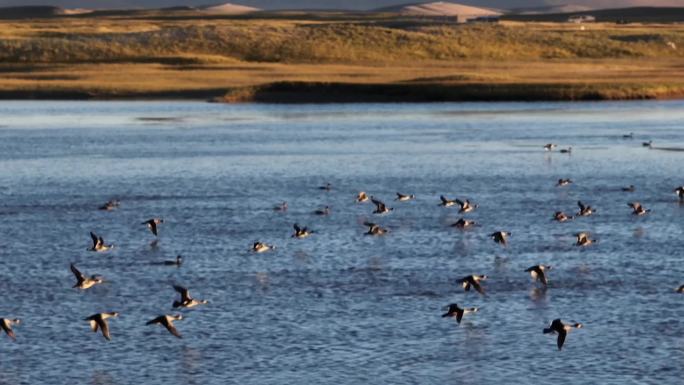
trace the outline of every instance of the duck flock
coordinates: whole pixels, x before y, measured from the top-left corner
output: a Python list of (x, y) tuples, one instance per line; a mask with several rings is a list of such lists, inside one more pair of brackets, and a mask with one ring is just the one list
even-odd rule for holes
[[(481, 226), (476, 222), (464, 216), (478, 209), (479, 205), (467, 199), (450, 198), (441, 194), (438, 205), (446, 209), (458, 209), (458, 213), (465, 215), (449, 226), (463, 231)], [(85, 318), (93, 332), (100, 332), (106, 340), (111, 340), (112, 336), (109, 320), (120, 315), (115, 311), (91, 314)], [(542, 329), (543, 334), (557, 334), (557, 348), (561, 351), (569, 331), (582, 328), (584, 324), (577, 322), (565, 323), (560, 318), (552, 321), (550, 325)], [(172, 308), (182, 310), (208, 304), (209, 300), (192, 298), (188, 288), (174, 283), (173, 288), (178, 294), (179, 298), (172, 303)], [(75, 264), (71, 263), (69, 267), (75, 278), (74, 289), (87, 290), (104, 282), (104, 277), (98, 274), (88, 275), (79, 270)], [(183, 319), (183, 314), (160, 314), (146, 321), (146, 325), (161, 325), (172, 335), (178, 338), (183, 338), (173, 323)], [(486, 295), (483, 281), (487, 280), (489, 276), (482, 274), (471, 274), (458, 279), (454, 282), (467, 292), (472, 289), (482, 295)], [(372, 203), (374, 207), (372, 214), (378, 217), (389, 214), (395, 210), (383, 201), (362, 191), (355, 198), (356, 204)], [(558, 222), (567, 222), (579, 217), (592, 216), (598, 210), (583, 202), (577, 201), (578, 211), (574, 213), (556, 212), (552, 215), (552, 219)], [(480, 309), (452, 303), (444, 307), (446, 311), (441, 317), (452, 318), (460, 325), (464, 316), (477, 313)], [(536, 283), (545, 289), (549, 281), (549, 276), (552, 266), (539, 264), (525, 269)], [(87, 250), (97, 253), (104, 253), (115, 247), (98, 234), (90, 232), (92, 246)], [(16, 318), (0, 318), (0, 327), (11, 340), (17, 339), (14, 327), (21, 324), (21, 320)], [(385, 236), (392, 231), (378, 223), (366, 221), (362, 224), (367, 227), (366, 236)], [(506, 248), (513, 234), (503, 229), (498, 229), (488, 235), (492, 241)], [(298, 223), (294, 223), (291, 238), (303, 239), (316, 235), (317, 230), (309, 228)], [(151, 218), (141, 223), (157, 238), (164, 222), (163, 218)], [(575, 233), (577, 247), (588, 247), (598, 242), (588, 232)], [(651, 211), (639, 202), (634, 201), (626, 203), (633, 216), (647, 216)], [(251, 246), (252, 253), (265, 253), (276, 249), (275, 245), (256, 240)], [(398, 210), (401, 203), (416, 200), (416, 195), (397, 192), (394, 200)], [(116, 210), (120, 205), (119, 200), (110, 200), (98, 209), (106, 211)], [(173, 260), (161, 262), (168, 266), (181, 267), (184, 259), (179, 255)], [(684, 203), (684, 186), (678, 186), (673, 191), (680, 203)], [(331, 215), (331, 207), (325, 206), (312, 213), (321, 216)], [(273, 207), (274, 211), (283, 213), (288, 210), (288, 202), (283, 202)], [(572, 179), (559, 179), (556, 184), (557, 188), (563, 188), (573, 183)], [(329, 182), (317, 189), (327, 192), (333, 191), (333, 187)], [(631, 185), (620, 189), (624, 192), (631, 193), (637, 189)], [(545, 151), (553, 151), (557, 146), (551, 143), (544, 146)], [(684, 293), (684, 284), (675, 289), (679, 293)], [(565, 153), (570, 153), (572, 148), (560, 150)], [(643, 145), (651, 147), (650, 142)]]

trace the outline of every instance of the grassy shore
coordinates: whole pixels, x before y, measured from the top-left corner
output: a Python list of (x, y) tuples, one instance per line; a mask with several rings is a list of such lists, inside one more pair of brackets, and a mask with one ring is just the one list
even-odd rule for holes
[(375, 18), (323, 17), (300, 14), (254, 17), (191, 18), (138, 14), (129, 15), (65, 17), (16, 21), (0, 20), (0, 98), (11, 99), (39, 98), (48, 99), (180, 98), (235, 102), (306, 102), (508, 100), (590, 100), (672, 98), (684, 97), (684, 25), (598, 24), (586, 25), (583, 31), (575, 24), (506, 22), (496, 25), (454, 25), (435, 20), (379, 16)]

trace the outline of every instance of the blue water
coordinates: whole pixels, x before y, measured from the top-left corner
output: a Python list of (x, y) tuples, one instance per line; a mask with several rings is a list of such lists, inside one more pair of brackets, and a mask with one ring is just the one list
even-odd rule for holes
[[(684, 296), (673, 291), (684, 282), (684, 209), (671, 190), (683, 184), (684, 136), (684, 101), (611, 103), (384, 104), (301, 106), (265, 105), (229, 105), (183, 102), (0, 102), (0, 317), (21, 318), (16, 343), (0, 334), (0, 384), (382, 384), (647, 384), (680, 384), (684, 375)], [(177, 339), (158, 326), (144, 325), (159, 314), (173, 314), (174, 283), (188, 286), (194, 296), (211, 302), (189, 311), (175, 324), (184, 338)], [(456, 209), (438, 207), (439, 195), (470, 199), (481, 206), (467, 217), (482, 225), (465, 233), (448, 226), (460, 217)], [(541, 331), (554, 318), (583, 323), (585, 328), (571, 332), (561, 353), (553, 337)], [(110, 321), (111, 343), (91, 331), (83, 318), (103, 310), (122, 313)], [(87, 274), (101, 273), (108, 282), (82, 293), (72, 288), (71, 261)], [(550, 219), (556, 210), (575, 213), (577, 199), (599, 209), (594, 216), (559, 224)], [(482, 308), (460, 324), (440, 317), (443, 306), (452, 302)], [(523, 269), (538, 263), (553, 265), (548, 291), (542, 293)], [(384, 200), (396, 210), (382, 217), (371, 215), (372, 205), (353, 202), (361, 189)], [(463, 291), (454, 280), (468, 274), (487, 274), (486, 296)], [(89, 253), (91, 230), (117, 246), (107, 253)], [(386, 237), (364, 237), (366, 218), (392, 229)], [(582, 250), (574, 246), (574, 232), (589, 231), (600, 242)], [(155, 216), (164, 218), (158, 243), (140, 222)], [(653, 211), (645, 217), (632, 217), (626, 203), (637, 199)], [(318, 231), (308, 239), (291, 239), (294, 221)], [(248, 250), (255, 239), (277, 245), (275, 252), (255, 255)], [(499, 229), (512, 232), (508, 248), (495, 244), (487, 235)], [(551, 142), (574, 148), (571, 155), (544, 152), (542, 145)], [(107, 213), (96, 208), (113, 197), (121, 201), (120, 209)], [(179, 255), (186, 257), (181, 269), (158, 265)], [(417, 195), (413, 202), (392, 202), (396, 191)], [(288, 213), (276, 213), (271, 208), (282, 200), (290, 203)], [(330, 205), (333, 215), (318, 218), (312, 210)], [(576, 183), (566, 188), (554, 187), (557, 178), (570, 178)], [(327, 181), (334, 185), (331, 193), (316, 189)], [(635, 193), (621, 192), (621, 186), (636, 185)], [(653, 139), (653, 150), (640, 144)], [(621, 138), (632, 131), (635, 139)]]

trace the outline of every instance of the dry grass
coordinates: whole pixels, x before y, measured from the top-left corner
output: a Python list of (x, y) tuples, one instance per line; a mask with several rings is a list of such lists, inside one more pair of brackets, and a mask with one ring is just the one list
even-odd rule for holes
[(501, 25), (441, 25), (405, 20), (385, 20), (374, 22), (327, 21), (286, 19), (264, 20), (260, 19), (174, 20), (107, 18), (54, 19), (26, 22), (0, 21), (0, 97), (168, 97), (213, 98), (225, 95), (228, 101), (259, 100), (267, 94), (277, 101), (279, 93), (291, 98), (295, 88), (309, 84), (308, 92), (330, 92), (335, 84), (368, 85), (392, 85), (388, 88), (347, 88), (335, 86), (335, 93), (367, 91), (379, 98), (383, 92), (394, 95), (389, 99), (400, 99), (401, 93), (413, 93), (412, 98), (459, 100), (466, 97), (476, 99), (601, 99), (672, 97), (684, 95), (684, 25), (592, 25), (582, 32), (577, 25), (564, 24), (507, 22)]

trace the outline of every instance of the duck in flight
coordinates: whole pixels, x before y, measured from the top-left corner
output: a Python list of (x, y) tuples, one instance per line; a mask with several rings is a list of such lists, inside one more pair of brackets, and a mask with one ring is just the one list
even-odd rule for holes
[(365, 234), (365, 235), (369, 235), (376, 236), (384, 235), (390, 231), (374, 223), (368, 222), (364, 222), (364, 226), (368, 226), (368, 230)]
[(316, 215), (323, 216), (327, 216), (329, 215), (331, 211), (329, 206), (325, 206), (324, 208), (318, 209), (314, 211), (315, 216)]
[(557, 181), (557, 187), (561, 187), (569, 185), (573, 183), (574, 182), (570, 179), (564, 179), (562, 178)]
[(98, 252), (103, 252), (108, 250), (114, 247), (114, 246), (110, 244), (108, 245), (106, 244), (101, 236), (97, 236), (94, 232), (90, 232), (90, 234), (93, 244), (91, 248), (88, 250)]
[(549, 143), (543, 146), (543, 148), (547, 151), (553, 151), (557, 146), (558, 145), (551, 143)]
[(479, 207), (479, 205), (477, 204), (473, 204), (468, 200), (462, 201), (458, 199), (454, 199), (454, 202), (460, 206), (459, 214), (460, 213), (465, 213), (473, 211)]
[(18, 325), (22, 322), (21, 321), (20, 319), (14, 319), (0, 318), (0, 328), (5, 332), (7, 336), (13, 340), (13, 341), (17, 339), (15, 333), (12, 328), (12, 325)]
[(565, 213), (561, 211), (558, 211), (554, 213), (553, 219), (556, 221), (561, 222), (565, 222), (573, 219), (573, 217), (571, 216), (566, 215)]
[(684, 285), (679, 286), (676, 290), (676, 292), (680, 293), (684, 293)]
[(276, 249), (275, 248), (275, 246), (264, 243), (264, 242), (257, 241), (253, 243), (252, 247), (252, 251), (256, 253), (261, 253)]
[(284, 201), (279, 204), (273, 207), (273, 211), (280, 212), (286, 212), (288, 208), (288, 203), (285, 201)]
[(99, 327), (100, 331), (106, 340), (111, 340), (110, 331), (107, 319), (114, 317), (118, 317), (119, 313), (115, 312), (108, 312), (104, 313), (100, 313), (94, 314), (84, 319), (89, 322), (92, 332), (97, 332)]
[(296, 222), (293, 226), (295, 231), (293, 235), (291, 236), (294, 238), (305, 238), (315, 233), (313, 230), (308, 230), (308, 228), (306, 227), (300, 227)]
[(111, 211), (114, 210), (119, 207), (120, 203), (118, 200), (110, 200), (103, 205), (99, 207), (99, 210), (107, 211)]
[(536, 265), (524, 270), (529, 273), (530, 273), (531, 277), (536, 281), (540, 282), (545, 286), (549, 283), (546, 275), (546, 271), (551, 270), (553, 267), (546, 265)]
[(455, 227), (459, 229), (466, 229), (476, 225), (476, 222), (472, 220), (468, 220), (461, 217), (458, 221), (451, 225), (451, 227)]
[(440, 197), (441, 203), (438, 205), (445, 207), (449, 207), (453, 206), (457, 204), (456, 200), (452, 200), (447, 198), (443, 195), (440, 195)]
[(371, 200), (372, 202), (376, 207), (376, 208), (373, 212), (373, 214), (384, 214), (393, 211), (393, 208), (388, 208), (385, 204), (385, 203), (371, 196)]
[(479, 281), (485, 280), (489, 277), (486, 275), (470, 275), (457, 280), (457, 283), (463, 287), (465, 291), (470, 291), (471, 287), (481, 294), (486, 294)]
[(370, 199), (364, 191), (362, 191), (357, 194), (356, 201), (358, 203), (363, 203), (368, 201)]
[(580, 201), (578, 201), (577, 204), (580, 210), (579, 211), (577, 215), (580, 216), (591, 216), (594, 212), (595, 214), (596, 210), (590, 206), (584, 204)]
[(507, 238), (512, 235), (511, 232), (498, 231), (491, 234), (490, 235), (490, 236), (494, 241), (495, 242), (505, 246), (507, 245)]
[(183, 316), (180, 314), (175, 315), (161, 315), (151, 320), (146, 322), (146, 325), (160, 324), (166, 328), (170, 333), (178, 338), (182, 338), (182, 337), (175, 327), (173, 323), (175, 321), (182, 320)]
[(164, 220), (160, 218), (153, 218), (141, 223), (144, 225), (146, 225), (155, 236), (158, 236), (158, 225), (164, 223)]
[(442, 318), (447, 317), (455, 318), (459, 325), (462, 319), (465, 314), (474, 313), (479, 311), (479, 308), (475, 307), (471, 308), (460, 308), (457, 303), (453, 303), (446, 306), (447, 313), (442, 314)]
[(76, 284), (71, 288), (76, 288), (84, 290), (88, 289), (98, 284), (100, 284), (104, 281), (100, 275), (93, 275), (89, 277), (86, 276), (79, 271), (73, 263), (70, 264), (70, 268), (77, 280)]
[(408, 201), (416, 199), (414, 194), (402, 194), (398, 192), (397, 191), (395, 201)]
[(585, 247), (597, 242), (598, 241), (589, 238), (590, 234), (586, 232), (581, 232), (576, 234), (576, 246), (578, 246)]
[(173, 285), (173, 287), (181, 296), (181, 301), (173, 301), (173, 308), (180, 308), (178, 307), (187, 308), (191, 308), (200, 305), (207, 304), (210, 302), (207, 300), (198, 300), (191, 297), (187, 288), (177, 285)]
[(632, 208), (633, 210), (632, 214), (635, 215), (640, 216), (645, 215), (651, 211), (650, 209), (646, 209), (638, 202), (631, 202), (627, 204), (629, 205), (628, 206)]
[(544, 328), (543, 331), (544, 334), (554, 333), (558, 333), (557, 342), (558, 350), (560, 351), (564, 344), (567, 335), (570, 330), (575, 329), (579, 329), (584, 326), (580, 323), (575, 323), (571, 325), (567, 325), (563, 323), (560, 319), (555, 319), (548, 328)]
[(675, 188), (673, 192), (677, 195), (680, 201), (684, 201), (684, 186), (680, 186), (680, 187)]

